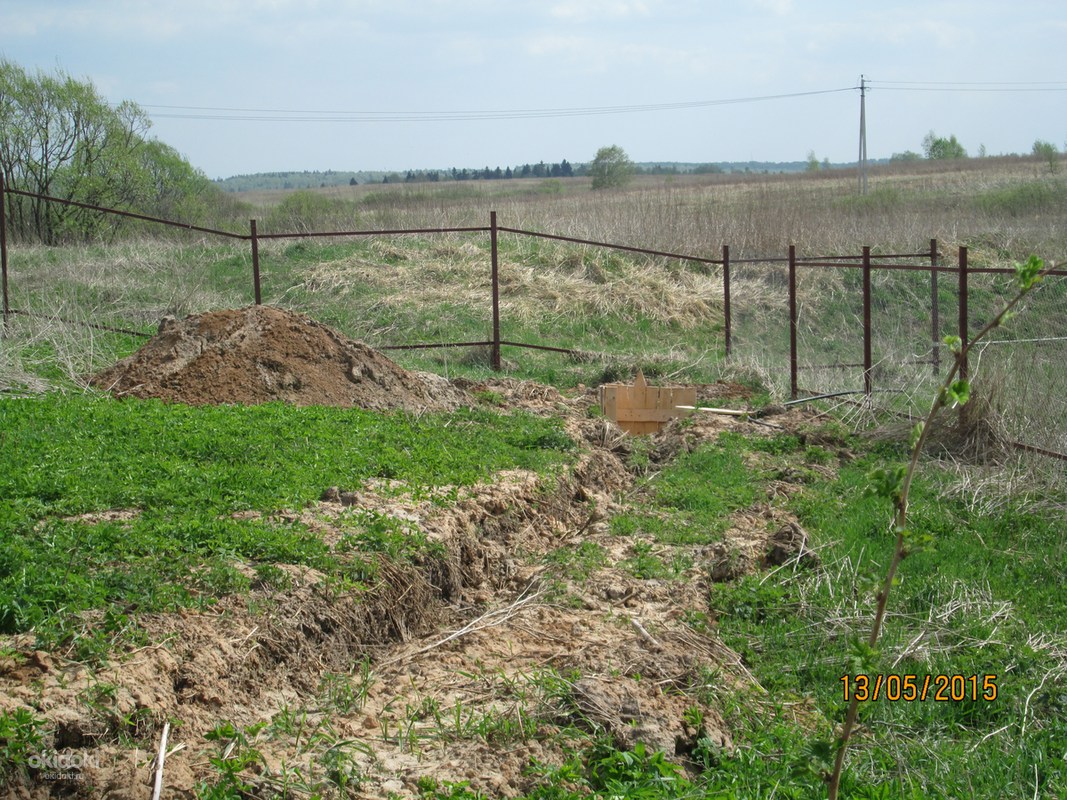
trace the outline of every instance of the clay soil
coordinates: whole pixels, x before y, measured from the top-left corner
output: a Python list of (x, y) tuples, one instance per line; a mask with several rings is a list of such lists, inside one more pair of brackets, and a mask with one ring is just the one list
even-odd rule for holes
[(92, 377), (89, 384), (121, 397), (154, 398), (191, 405), (214, 404), (255, 404), (278, 400), (300, 406), (324, 405), (373, 409), (452, 410), (470, 400), (440, 376), (406, 371), (378, 352), (300, 314), (268, 306), (251, 306), (236, 310), (225, 310), (190, 316), (182, 320), (167, 318), (160, 323), (158, 334), (136, 353)]
[[(625, 749), (640, 741), (684, 765), (699, 736), (728, 751), (735, 745), (714, 698), (741, 692), (760, 702), (761, 689), (735, 654), (714, 637), (689, 625), (693, 615), (706, 614), (709, 582), (806, 556), (806, 537), (772, 498), (733, 516), (724, 543), (691, 548), (691, 567), (673, 580), (644, 580), (622, 567), (639, 542), (609, 532), (611, 516), (643, 501), (632, 459), (633, 439), (590, 411), (592, 391), (564, 395), (550, 387), (514, 380), (451, 384), (406, 373), (386, 358), (305, 318), (266, 307), (166, 322), (145, 349), (94, 379), (120, 396), (154, 396), (189, 403), (286, 401), (388, 407), (449, 407), (489, 390), (506, 406), (559, 417), (581, 449), (573, 468), (549, 478), (521, 471), (502, 472), (492, 483), (447, 492), (448, 500), (416, 495), (395, 480), (324, 488), (321, 502), (275, 513), (299, 517), (330, 541), (340, 538), (340, 521), (364, 509), (392, 516), (440, 546), (418, 564), (380, 563), (379, 579), (366, 591), (333, 588), (311, 569), (278, 565), (285, 577), (204, 610), (140, 617), (141, 642), (121, 645), (105, 665), (86, 666), (59, 652), (34, 652), (32, 635), (10, 637), (0, 659), (0, 709), (31, 708), (48, 722), (56, 750), (81, 757), (76, 782), (36, 772), (34, 781), (10, 787), (8, 797), (150, 798), (163, 725), (170, 724), (162, 797), (189, 798), (222, 774), (210, 759), (252, 749), (259, 755), (242, 775), (253, 787), (252, 797), (418, 797), (418, 780), (462, 781), (492, 797), (517, 796), (536, 785), (530, 764), (561, 765), (577, 747), (566, 731), (601, 734)], [(761, 435), (805, 421), (795, 412), (763, 421), (707, 414), (653, 436), (647, 449), (654, 468), (730, 429)], [(595, 543), (606, 556), (593, 566), (574, 568), (564, 557)], [(701, 388), (702, 402), (745, 395), (743, 386), (718, 385)], [(243, 734), (244, 743), (211, 734), (224, 722)], [(703, 711), (703, 725), (693, 728), (693, 706)]]

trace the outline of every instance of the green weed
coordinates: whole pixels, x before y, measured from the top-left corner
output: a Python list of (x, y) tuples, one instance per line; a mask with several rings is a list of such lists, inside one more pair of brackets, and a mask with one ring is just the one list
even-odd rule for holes
[[(483, 409), (424, 417), (324, 408), (299, 409), (278, 404), (252, 407), (190, 407), (147, 401), (115, 401), (87, 395), (51, 396), (6, 400), (0, 407), (0, 426), (5, 433), (4, 468), (0, 474), (0, 520), (7, 534), (0, 543), (0, 632), (36, 630), (42, 644), (74, 641), (81, 657), (100, 657), (117, 634), (127, 635), (131, 613), (210, 603), (216, 597), (249, 590), (250, 580), (234, 566), (238, 560), (253, 565), (258, 583), (282, 587), (287, 580), (276, 564), (304, 564), (325, 573), (327, 581), (372, 582), (375, 578), (374, 555), (403, 560), (434, 556), (436, 549), (421, 534), (379, 514), (350, 515), (350, 531), (335, 549), (301, 523), (272, 517), (272, 512), (313, 503), (328, 485), (357, 486), (370, 477), (389, 477), (435, 496), (434, 486), (464, 486), (488, 478), (499, 469), (519, 467), (548, 471), (567, 461), (574, 445), (556, 422), (523, 414), (500, 415)], [(75, 613), (93, 608), (110, 610), (101, 623), (84, 628)], [(235, 519), (234, 512), (248, 510), (262, 513)], [(123, 509), (118, 520), (101, 513)]]
[(607, 554), (604, 548), (594, 542), (586, 540), (575, 546), (560, 547), (546, 554), (543, 559), (545, 563), (553, 566), (564, 576), (575, 581), (583, 581), (607, 563)]
[(18, 708), (12, 711), (0, 711), (0, 778), (13, 779), (17, 776), (27, 777), (31, 757), (40, 753), (44, 739), (44, 722), (36, 717), (28, 709)]

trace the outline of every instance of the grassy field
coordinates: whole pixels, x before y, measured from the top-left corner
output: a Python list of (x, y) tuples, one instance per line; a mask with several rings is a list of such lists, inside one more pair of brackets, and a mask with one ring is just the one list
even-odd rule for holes
[[(476, 410), (424, 416), (285, 406), (191, 408), (148, 401), (117, 402), (84, 389), (85, 376), (136, 350), (161, 319), (252, 302), (248, 247), (198, 239), (138, 238), (105, 245), (49, 249), (14, 243), (11, 252), (12, 305), (17, 309), (0, 341), (0, 635), (0, 666), (11, 674), (49, 650), (95, 670), (148, 647), (139, 619), (209, 611), (266, 590), (291, 591), (289, 566), (311, 569), (325, 598), (372, 595), (390, 564), (433, 566), (443, 554), (414, 527), (375, 512), (351, 516), (338, 542), (297, 516), (329, 486), (393, 480), (445, 507), (458, 505), (459, 490), (518, 468), (553, 477), (572, 473), (581, 448), (551, 414), (508, 413), (489, 392)], [(550, 576), (552, 610), (596, 612), (597, 580), (628, 581), (677, 596), (704, 580), (699, 607), (680, 609), (680, 624), (729, 645), (753, 681), (745, 686), (710, 673), (684, 687), (689, 727), (700, 734), (705, 714), (720, 713), (733, 735), (732, 749), (699, 735), (683, 766), (659, 753), (621, 747), (575, 711), (579, 674), (538, 671), (520, 691), (516, 677), (456, 672), (483, 696), (506, 682), (510, 708), (474, 712), (439, 687), (405, 710), (381, 711), (409, 734), (378, 730), (376, 746), (419, 755), (410, 731), (424, 730), (426, 754), (462, 739), (492, 750), (555, 746), (570, 757), (529, 763), (527, 797), (792, 798), (820, 796), (845, 684), (874, 607), (871, 589), (891, 550), (889, 505), (867, 494), (868, 474), (904, 458), (894, 416), (929, 403), (930, 279), (919, 272), (875, 274), (876, 387), (888, 390), (873, 407), (819, 405), (839, 418), (802, 431), (725, 433), (665, 462), (642, 440), (627, 452), (628, 469), (643, 476), (597, 535), (529, 555)], [(1058, 797), (1067, 793), (1066, 485), (1062, 462), (1035, 458), (972, 464), (950, 445), (928, 462), (913, 493), (913, 522), (936, 543), (905, 561), (875, 663), (878, 675), (974, 676), (978, 690), (995, 675), (996, 698), (865, 703), (846, 774), (844, 796), (866, 798)], [(647, 177), (625, 191), (595, 195), (580, 181), (360, 187), (248, 198), (262, 231), (483, 225), (494, 208), (502, 225), (714, 257), (728, 244), (734, 259), (782, 256), (792, 242), (806, 255), (920, 250), (936, 237), (948, 261), (958, 245), (971, 248), (971, 267), (1008, 266), (1033, 254), (1060, 261), (1067, 182), (1035, 159), (979, 160), (874, 171), (870, 195), (857, 196), (852, 175)], [(664, 381), (738, 380), (756, 391), (760, 403), (781, 398), (788, 383), (785, 285), (781, 266), (740, 265), (733, 276), (736, 355), (724, 356), (720, 271), (596, 248), (501, 235), (503, 338), (580, 350), (579, 356), (506, 348), (506, 374), (563, 388), (629, 378), (635, 368)], [(301, 311), (373, 346), (489, 337), (489, 253), (486, 235), (451, 235), (267, 242), (263, 245), (264, 301)], [(352, 796), (360, 745), (309, 702), (261, 721), (218, 717), (207, 741), (219, 745), (196, 792), (202, 798)], [(991, 343), (972, 359), (980, 403), (997, 434), (1066, 452), (1064, 342)], [(860, 388), (859, 370), (814, 368), (860, 361), (858, 271), (810, 271), (800, 274), (802, 387), (818, 392)], [(817, 559), (741, 570), (729, 580), (708, 580), (710, 551), (729, 545), (740, 514), (765, 528), (782, 514), (804, 526)], [(0, 780), (26, 777), (29, 756), (51, 735), (41, 701), (0, 710)], [(998, 340), (1067, 337), (1063, 279), (1049, 280)], [(492, 375), (485, 349), (392, 352), (403, 366), (477, 379)], [(333, 717), (350, 719), (364, 708), (349, 693), (370, 683), (368, 661), (336, 681), (323, 673)], [(998, 279), (972, 278), (972, 325), (991, 315), (1003, 296)], [(423, 798), (471, 800), (492, 795), (427, 776), (418, 789)], [(111, 722), (121, 747), (152, 750), (161, 719), (153, 727)], [(955, 285), (943, 277), (937, 302), (945, 334), (954, 331)], [(280, 766), (258, 753), (275, 740), (291, 742), (302, 767)], [(83, 701), (118, 713), (114, 686)], [(887, 430), (880, 443), (855, 435)]]
[[(870, 675), (916, 676), (920, 689), (926, 676), (977, 676), (978, 687), (987, 675), (996, 689), (970, 691), (965, 701), (936, 700), (932, 688), (925, 702), (901, 700), (899, 688), (864, 705), (860, 736), (842, 796), (872, 798), (1055, 797), (1067, 784), (1063, 755), (1067, 742), (1064, 720), (1063, 579), (1067, 558), (1063, 519), (1012, 511), (980, 512), (943, 498), (947, 476), (934, 470), (922, 479), (912, 500), (919, 518), (913, 524), (934, 536), (937, 544), (908, 559), (892, 600), (887, 632)], [(720, 695), (747, 744), (735, 757), (718, 759), (705, 776), (707, 797), (817, 797), (836, 722), (844, 716), (844, 678), (873, 617), (873, 584), (881, 575), (893, 546), (887, 531), (890, 504), (867, 493), (869, 471), (904, 457), (896, 447), (878, 447), (828, 473), (824, 467), (840, 463), (829, 446), (805, 444), (796, 435), (783, 434), (767, 439), (725, 435), (652, 479), (652, 516), (617, 518), (613, 523), (620, 536), (645, 530), (659, 542), (678, 543), (678, 530), (696, 530), (713, 538), (731, 508), (743, 507), (763, 494), (767, 482), (786, 472), (803, 472), (801, 490), (782, 500), (812, 537), (819, 565), (799, 561), (711, 586), (708, 614), (691, 619), (693, 625), (713, 627), (752, 669), (762, 690), (749, 696)]]
[[(279, 406), (198, 408), (52, 394), (0, 403), (6, 451), (0, 511), (5, 532), (0, 558), (0, 623), (5, 634), (31, 633), (33, 650), (56, 650), (91, 668), (154, 645), (140, 629), (140, 618), (183, 609), (205, 612), (228, 597), (287, 591), (292, 564), (314, 569), (325, 596), (374, 595), (389, 564), (427, 563), (444, 555), (415, 529), (372, 511), (349, 518), (342, 539), (328, 544), (314, 527), (281, 512), (313, 502), (322, 485), (388, 477), (425, 494), (493, 476), (498, 469), (530, 468), (546, 473), (571, 468), (574, 444), (552, 419), (487, 410), (429, 417)], [(607, 569), (677, 591), (707, 566), (707, 547), (725, 543), (736, 515), (771, 507), (800, 521), (817, 560), (796, 560), (710, 583), (701, 606), (684, 609), (684, 624), (733, 648), (754, 679), (743, 689), (710, 671), (687, 690), (695, 729), (705, 709), (719, 709), (733, 734), (732, 750), (699, 739), (684, 768), (649, 750), (625, 751), (582, 723), (561, 727), (544, 696), (569, 704), (580, 674), (532, 676), (519, 713), (492, 711), (450, 722), (445, 709), (420, 726), (423, 748), (454, 740), (564, 747), (570, 760), (530, 765), (536, 787), (524, 797), (569, 800), (604, 793), (637, 798), (801, 798), (818, 796), (844, 702), (842, 676), (855, 677), (856, 640), (865, 634), (873, 608), (872, 588), (890, 552), (889, 505), (866, 492), (869, 472), (904, 458), (902, 448), (860, 441), (826, 418), (790, 434), (723, 434), (665, 466), (653, 467), (639, 442), (630, 459), (647, 477), (639, 486), (640, 501), (611, 519), (608, 537), (548, 552), (543, 561), (558, 580), (559, 605)], [(947, 496), (952, 475), (929, 468), (913, 491), (913, 524), (936, 544), (907, 559), (875, 661), (877, 675), (946, 677), (946, 699), (908, 702), (881, 699), (865, 704), (842, 790), (851, 798), (1055, 797), (1067, 786), (1062, 754), (1067, 747), (1063, 576), (1067, 567), (1062, 489), (1044, 499), (1061, 504), (1058, 513), (976, 509)], [(265, 743), (298, 733), (310, 711), (286, 707), (268, 721), (241, 729), (220, 718), (213, 737), (230, 745), (198, 797), (303, 797), (253, 784)], [(328, 777), (327, 758), (374, 743), (342, 742), (328, 722), (351, 714), (356, 680), (373, 681), (365, 662), (363, 677), (333, 677), (329, 715), (318, 708), (307, 750)], [(17, 779), (36, 739), (50, 734), (43, 720), (0, 712), (0, 770)], [(493, 795), (426, 777), (421, 798), (479, 800)], [(344, 797), (345, 782), (322, 779), (320, 796)], [(123, 746), (151, 746), (130, 722)], [(613, 563), (606, 548), (622, 546), (631, 556)], [(0, 655), (21, 664), (21, 649), (7, 646)], [(85, 703), (113, 703), (97, 691)], [(411, 726), (426, 715), (408, 706)]]
[[(853, 177), (839, 173), (646, 177), (624, 191), (593, 194), (581, 180), (339, 187), (321, 191), (254, 195), (245, 213), (261, 218), (260, 232), (487, 225), (489, 208), (497, 209), (501, 225), (717, 258), (724, 243), (731, 247), (734, 358), (725, 360), (721, 269), (509, 234), (500, 235), (502, 338), (578, 350), (583, 358), (506, 347), (504, 355), (509, 372), (563, 386), (626, 377), (640, 365), (648, 376), (708, 380), (727, 374), (761, 382), (779, 394), (788, 390), (788, 307), (784, 265), (736, 263), (751, 258), (783, 258), (792, 243), (803, 256), (858, 254), (864, 244), (877, 253), (922, 252), (935, 238), (944, 264), (955, 265), (959, 246), (967, 246), (971, 268), (1008, 267), (1032, 254), (1057, 262), (1066, 247), (1062, 219), (1067, 181), (1042, 161), (1012, 158), (875, 170), (868, 195), (857, 195)], [(43, 318), (15, 317), (0, 362), (0, 374), (8, 384), (39, 388), (45, 380), (68, 384), (137, 347), (139, 338), (63, 324), (61, 318), (150, 333), (160, 318), (251, 303), (251, 258), (247, 244), (216, 243), (183, 238), (145, 239), (100, 246), (51, 249), (13, 245), (11, 255), (12, 306)], [(488, 235), (451, 235), (267, 241), (261, 247), (264, 301), (306, 313), (376, 347), (431, 341), (486, 341), (491, 335)], [(1010, 437), (1066, 451), (1065, 417), (1063, 279), (1053, 279), (1028, 302), (1028, 310), (995, 338), (1025, 343), (987, 345), (977, 360), (991, 403), (1002, 410)], [(934, 346), (930, 277), (922, 272), (874, 272), (873, 349), (878, 400), (895, 411), (914, 412), (917, 397), (932, 388), (933, 372), (928, 365)], [(862, 389), (861, 369), (862, 356), (860, 270), (799, 270), (800, 385), (813, 393)], [(461, 349), (395, 353), (402, 364), (452, 375), (485, 375), (488, 353)], [(970, 324), (974, 330), (990, 317), (1007, 278), (975, 274), (970, 281)], [(940, 335), (956, 332), (957, 302), (954, 275), (941, 274), (937, 299)]]

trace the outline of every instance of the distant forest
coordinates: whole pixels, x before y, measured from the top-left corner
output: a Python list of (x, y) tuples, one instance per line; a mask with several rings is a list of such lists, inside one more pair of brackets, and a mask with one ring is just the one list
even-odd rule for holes
[[(587, 174), (588, 164), (573, 165), (565, 159), (557, 163), (522, 164), (517, 166), (476, 168), (426, 169), (399, 171), (303, 171), (273, 172), (239, 175), (214, 181), (220, 189), (230, 192), (318, 188), (348, 185), (494, 180), (528, 178), (568, 178)], [(644, 162), (635, 165), (639, 174), (666, 175), (722, 173), (731, 172), (799, 172), (810, 168), (807, 161), (781, 162), (749, 162), (702, 163), (672, 162)]]

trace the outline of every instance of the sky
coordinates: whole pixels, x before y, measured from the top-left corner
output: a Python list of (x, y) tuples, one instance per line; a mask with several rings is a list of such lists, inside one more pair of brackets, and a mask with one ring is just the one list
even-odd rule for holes
[(865, 83), (867, 153), (872, 160), (908, 150), (919, 152), (926, 133), (957, 137), (970, 154), (1028, 153), (1037, 138), (1067, 148), (1067, 2), (1053, 0), (490, 0), (0, 0), (0, 56), (28, 70), (60, 71), (90, 82), (111, 102), (134, 101), (152, 116), (151, 135), (172, 146), (211, 178), (270, 171), (443, 169), (592, 160), (598, 148), (616, 143), (637, 162), (803, 161), (811, 154), (835, 163), (854, 162), (858, 154), (861, 75)]

